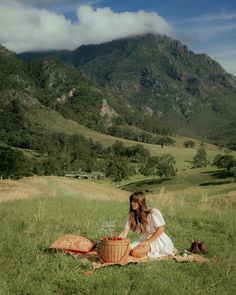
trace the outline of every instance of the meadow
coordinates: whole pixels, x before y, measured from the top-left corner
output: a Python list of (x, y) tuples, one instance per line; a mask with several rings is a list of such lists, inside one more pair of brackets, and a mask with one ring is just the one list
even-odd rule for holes
[[(83, 126), (74, 121), (66, 119), (62, 116), (56, 112), (51, 110), (38, 108), (37, 111), (33, 109), (29, 115), (29, 121), (33, 120), (40, 122), (41, 126), (51, 132), (59, 132), (71, 135), (74, 134), (79, 134), (89, 139), (92, 138), (94, 142), (99, 142), (105, 147), (111, 146), (113, 144), (118, 140), (122, 142), (125, 146), (129, 147), (137, 144), (141, 144), (149, 151), (152, 156), (158, 156), (169, 153), (175, 158), (176, 162), (176, 167), (180, 170), (184, 169), (188, 169), (192, 166), (192, 162), (193, 158), (196, 154), (197, 150), (200, 146), (201, 141), (197, 139), (193, 139), (188, 137), (178, 136), (172, 138), (176, 141), (174, 145), (166, 146), (162, 148), (160, 145), (151, 144), (135, 141), (130, 140), (109, 135), (98, 132)], [(208, 162), (212, 162), (217, 153), (223, 153), (223, 151), (218, 149), (215, 145), (205, 142), (204, 143), (204, 148), (206, 149)], [(195, 148), (183, 148), (183, 141), (191, 139), (195, 142)], [(27, 155), (32, 156), (32, 150), (23, 150)], [(236, 151), (232, 151), (232, 155), (236, 155)]]
[[(98, 183), (94, 181), (70, 179), (63, 177), (29, 177), (18, 180), (0, 180), (0, 216), (1, 222), (0, 245), (0, 261), (1, 265), (0, 276), (0, 294), (99, 294), (117, 294), (121, 295), (137, 294), (236, 294), (235, 277), (235, 214), (236, 186), (232, 178), (224, 179), (225, 183), (213, 184), (218, 181), (209, 172), (209, 167), (184, 171), (169, 183), (156, 184), (155, 190), (145, 195), (149, 204), (161, 210), (166, 222), (166, 232), (172, 239), (178, 250), (189, 249), (191, 239), (201, 239), (205, 241), (208, 252), (206, 256), (210, 261), (204, 264), (190, 263), (178, 263), (173, 260), (135, 264), (130, 264), (123, 267), (117, 266), (110, 266), (97, 270), (93, 274), (88, 276), (83, 273), (87, 270), (91, 270), (91, 265), (83, 263), (64, 253), (50, 253), (46, 251), (47, 246), (58, 237), (65, 234), (75, 234), (98, 240), (108, 234), (119, 234), (122, 230), (129, 208), (128, 199), (130, 191), (118, 188), (107, 183)], [(114, 225), (114, 230), (109, 232), (106, 227), (106, 223)], [(128, 237), (132, 240), (138, 236), (134, 233), (129, 233)], [(204, 180), (210, 185), (200, 185)], [(180, 179), (184, 179), (180, 185)]]

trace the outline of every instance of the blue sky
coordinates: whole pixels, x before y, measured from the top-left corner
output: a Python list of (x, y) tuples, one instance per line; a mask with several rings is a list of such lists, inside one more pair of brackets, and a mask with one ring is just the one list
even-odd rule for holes
[[(100, 22), (105, 12), (106, 24), (108, 28), (110, 23), (115, 17), (118, 25), (121, 13), (123, 21), (129, 20), (135, 26), (134, 18), (136, 18), (137, 24), (137, 32), (138, 34), (140, 20), (144, 24), (139, 28), (145, 32), (145, 28), (149, 14), (138, 15), (138, 11), (142, 10), (148, 13), (156, 12), (151, 22), (152, 29), (160, 26), (160, 31), (170, 35), (174, 33), (174, 37), (179, 39), (195, 52), (203, 52), (208, 54), (213, 58), (220, 62), (227, 71), (236, 74), (236, 0), (156, 0), (122, 0), (118, 1), (110, 0), (44, 0), (40, 1), (36, 0), (8, 0), (7, 2), (19, 3), (28, 9), (26, 17), (20, 9), (17, 15), (22, 14), (22, 19), (29, 19), (36, 12), (27, 8), (38, 8), (38, 18), (43, 22), (49, 20), (49, 16), (42, 13), (42, 9), (54, 13), (50, 15), (51, 21), (47, 28), (52, 26), (55, 19), (60, 20), (54, 24), (61, 27), (61, 32), (65, 31), (62, 23), (68, 22), (66, 26), (71, 26), (68, 32), (83, 35), (83, 38), (74, 42), (70, 48), (74, 48), (81, 43), (97, 43), (106, 41), (112, 38), (112, 30), (116, 31), (116, 27), (111, 27), (111, 32), (99, 39), (96, 35), (103, 32), (95, 30), (96, 24), (93, 19), (97, 20), (102, 28)], [(0, 29), (0, 42), (5, 43), (12, 49), (20, 51), (24, 49), (25, 40), (18, 40), (18, 45), (11, 40), (7, 39)], [(65, 38), (57, 43), (48, 43), (48, 46), (59, 48), (69, 40)], [(85, 4), (90, 5), (94, 11), (90, 11), (85, 9), (78, 14), (77, 8)], [(39, 26), (33, 35), (40, 35), (41, 43), (44, 42), (43, 35), (47, 31), (39, 31)], [(72, 26), (80, 23), (79, 17), (84, 19), (84, 24), (75, 32), (76, 26)], [(110, 11), (101, 11), (101, 13), (96, 13), (96, 8), (110, 7)], [(29, 49), (37, 49), (40, 43), (36, 39)], [(4, 26), (9, 27), (7, 18), (5, 22), (0, 20), (0, 27)], [(113, 38), (123, 36), (122, 27), (120, 32), (116, 32)], [(0, 11), (3, 4), (8, 5), (5, 0), (0, 0)], [(86, 32), (85, 27), (89, 27), (93, 32)], [(123, 12), (130, 12), (134, 14), (128, 16)], [(15, 25), (17, 31), (17, 23), (12, 25), (13, 30)], [(24, 27), (30, 27), (29, 21)], [(66, 19), (59, 18), (58, 15), (62, 16)], [(30, 36), (29, 31), (25, 35)], [(47, 43), (48, 35), (45, 42)]]
[[(155, 11), (169, 22), (180, 35), (183, 42), (187, 44), (189, 48), (197, 52), (205, 52), (215, 58), (220, 62), (231, 72), (236, 73), (236, 0), (230, 0), (159, 0), (121, 0), (117, 1), (113, 0), (104, 0), (94, 4), (94, 7), (102, 7), (107, 6), (111, 7), (113, 11), (119, 12), (128, 11), (137, 11), (141, 9), (148, 11)], [(66, 16), (72, 19), (75, 19), (75, 8), (80, 1), (71, 1), (71, 10), (64, 7)], [(55, 5), (54, 8), (63, 9), (63, 5)]]

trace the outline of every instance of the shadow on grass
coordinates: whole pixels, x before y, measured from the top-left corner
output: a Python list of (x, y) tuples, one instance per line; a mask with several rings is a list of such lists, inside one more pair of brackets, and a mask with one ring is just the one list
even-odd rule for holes
[(54, 249), (46, 248), (42, 250), (44, 254), (45, 253), (51, 255), (53, 255), (58, 252)]
[(201, 172), (202, 173), (207, 173), (211, 175), (213, 179), (220, 179), (227, 178), (231, 176), (231, 173), (224, 170), (217, 170), (213, 171), (209, 171)]
[(220, 185), (232, 183), (231, 181), (221, 181), (217, 182), (211, 182), (203, 183), (199, 184), (199, 186), (203, 186), (216, 185)]
[(149, 179), (138, 181), (132, 182), (125, 185), (120, 186), (119, 188), (124, 190), (133, 191), (141, 190), (148, 193), (152, 191), (152, 189), (148, 189), (147, 186), (154, 186), (158, 184), (160, 184), (168, 180), (170, 180), (170, 178), (168, 178), (161, 180), (158, 178), (152, 178), (154, 179)]
[(211, 170), (209, 171), (203, 171), (200, 173), (207, 174), (212, 174), (222, 172), (225, 170)]

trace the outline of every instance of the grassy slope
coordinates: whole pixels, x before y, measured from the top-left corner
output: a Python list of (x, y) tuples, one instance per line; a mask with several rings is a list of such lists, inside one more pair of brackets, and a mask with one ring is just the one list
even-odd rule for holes
[[(97, 132), (91, 129), (89, 129), (73, 121), (66, 119), (60, 115), (56, 112), (50, 110), (46, 109), (39, 109), (31, 114), (34, 120), (41, 123), (45, 127), (50, 130), (58, 132), (64, 132), (69, 134), (78, 133), (86, 137), (91, 138), (95, 141), (101, 142), (104, 146), (108, 146), (112, 144), (117, 140), (121, 141), (127, 146), (138, 144), (138, 142), (115, 137)], [(162, 148), (158, 145), (142, 143), (151, 153), (153, 155), (158, 155), (162, 154), (169, 153), (175, 157), (176, 161), (176, 167), (181, 170), (191, 167), (191, 162), (196, 153), (196, 150), (199, 146), (200, 142), (194, 139), (195, 142), (197, 143), (195, 148), (183, 148), (182, 145), (183, 141), (187, 139), (186, 137), (181, 137), (179, 136), (175, 138), (176, 142), (175, 146), (169, 146)], [(216, 154), (221, 153), (214, 145), (206, 143), (205, 147), (207, 151), (208, 155), (208, 160), (212, 161)], [(236, 155), (236, 151), (232, 153)]]
[(231, 188), (236, 187), (236, 183), (232, 182), (234, 181), (233, 177), (228, 177), (225, 175), (223, 170), (217, 170), (213, 167), (205, 167), (207, 168), (190, 169), (178, 172), (176, 176), (170, 179), (164, 181), (160, 183), (158, 178), (149, 177), (145, 179), (142, 175), (134, 177), (129, 180), (123, 180), (119, 186), (131, 191), (138, 190), (142, 190), (153, 193), (160, 193), (164, 194), (168, 193), (172, 194), (189, 195), (196, 195), (207, 194), (205, 195), (217, 194), (225, 192)]
[[(58, 236), (68, 233), (82, 235), (92, 239), (97, 239), (109, 233), (103, 228), (106, 222), (112, 222), (115, 226), (113, 234), (117, 234), (122, 230), (128, 208), (128, 193), (105, 185), (100, 185), (89, 181), (71, 180), (60, 177), (32, 177), (16, 181), (5, 180), (0, 182), (1, 194), (5, 189), (5, 194), (14, 196), (14, 192), (28, 193), (26, 197), (34, 196), (37, 198), (1, 203), (0, 212), (2, 229), (0, 233), (0, 263), (5, 266), (0, 270), (1, 281), (0, 288), (0, 294), (132, 294), (194, 294), (235, 294), (235, 286), (233, 281), (235, 260), (234, 250), (235, 238), (234, 234), (235, 222), (235, 197), (226, 196), (226, 190), (236, 190), (235, 184), (229, 184), (224, 193), (214, 186), (210, 188), (208, 197), (204, 192), (204, 186), (200, 194), (195, 194), (168, 193), (168, 188), (165, 194), (161, 193), (147, 196), (149, 203), (162, 211), (167, 224), (166, 231), (172, 239), (177, 249), (187, 249), (192, 238), (199, 238), (205, 240), (209, 253), (210, 262), (203, 265), (191, 263), (179, 263), (172, 261), (151, 262), (146, 264), (131, 264), (125, 267), (108, 267), (97, 271), (89, 277), (82, 274), (92, 267), (61, 253), (51, 255), (43, 250)], [(132, 240), (137, 237), (133, 232), (128, 236)], [(195, 188), (194, 183), (190, 182), (188, 188)], [(35, 193), (27, 191), (35, 188)]]

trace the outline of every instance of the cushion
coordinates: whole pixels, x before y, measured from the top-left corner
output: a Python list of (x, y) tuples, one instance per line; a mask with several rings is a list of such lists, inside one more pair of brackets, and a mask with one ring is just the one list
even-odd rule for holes
[(91, 251), (93, 247), (93, 246), (92, 242), (88, 239), (82, 236), (70, 235), (66, 235), (59, 238), (50, 245), (49, 248), (52, 249), (66, 251), (66, 252), (69, 251), (85, 253)]

